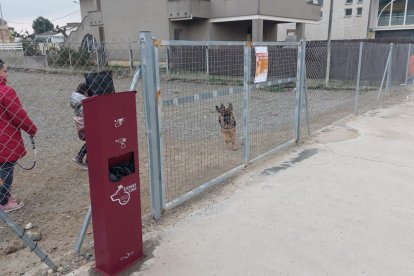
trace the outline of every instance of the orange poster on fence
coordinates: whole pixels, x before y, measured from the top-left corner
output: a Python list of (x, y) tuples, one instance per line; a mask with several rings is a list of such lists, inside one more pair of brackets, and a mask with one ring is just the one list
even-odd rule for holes
[(413, 77), (414, 77), (414, 55), (411, 55), (409, 61), (409, 75)]
[(267, 47), (257, 47), (255, 48), (256, 56), (256, 66), (255, 83), (265, 82), (267, 81), (268, 71), (268, 51)]

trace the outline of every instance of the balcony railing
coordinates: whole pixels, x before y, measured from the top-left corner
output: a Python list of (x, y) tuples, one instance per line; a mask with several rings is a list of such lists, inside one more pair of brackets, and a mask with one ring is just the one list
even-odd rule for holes
[(169, 19), (176, 20), (182, 19), (203, 18), (210, 18), (210, 1), (208, 0), (168, 0), (168, 9)]
[(378, 23), (377, 26), (380, 27), (393, 26), (397, 26), (414, 25), (414, 14), (412, 15), (407, 15), (405, 21), (405, 25), (404, 22), (404, 15), (392, 15), (391, 20), (390, 19), (390, 15), (383, 15), (378, 19)]

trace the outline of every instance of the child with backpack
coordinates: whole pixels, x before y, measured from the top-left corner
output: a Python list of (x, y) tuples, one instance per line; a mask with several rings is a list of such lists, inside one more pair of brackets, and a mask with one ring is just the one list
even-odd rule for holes
[[(88, 97), (90, 93), (90, 89), (86, 83), (81, 83), (75, 92), (72, 92), (70, 99), (70, 104), (74, 111), (74, 119), (78, 134), (79, 140), (85, 141), (85, 130), (84, 125), (83, 110), (82, 101)], [(86, 144), (85, 142), (76, 156), (73, 160), (76, 163), (84, 167), (84, 169), (87, 169), (87, 161), (83, 162), (87, 152), (86, 149)]]

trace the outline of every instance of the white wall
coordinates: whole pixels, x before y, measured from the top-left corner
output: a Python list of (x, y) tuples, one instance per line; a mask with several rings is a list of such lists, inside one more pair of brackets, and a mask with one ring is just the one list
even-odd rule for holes
[[(334, 0), (334, 4), (332, 26), (332, 40), (351, 39), (366, 39), (369, 10), (369, 0), (363, 0), (363, 3), (357, 3), (357, 0), (353, 0), (353, 4), (346, 4), (344, 0)], [(328, 20), (330, 4), (330, 0), (324, 0), (324, 4), (321, 10), (323, 12), (321, 20), (318, 24), (307, 24), (305, 29), (306, 39), (309, 40), (327, 40), (328, 30)], [(295, 24), (278, 24), (278, 40), (283, 42), (286, 38), (286, 29), (295, 29)], [(350, 8), (354, 11), (351, 17), (345, 17), (345, 9)], [(362, 16), (357, 16), (357, 8), (362, 6)]]
[(89, 11), (95, 11), (97, 9), (96, 2), (95, 0), (80, 0), (81, 17), (82, 19), (86, 16)]

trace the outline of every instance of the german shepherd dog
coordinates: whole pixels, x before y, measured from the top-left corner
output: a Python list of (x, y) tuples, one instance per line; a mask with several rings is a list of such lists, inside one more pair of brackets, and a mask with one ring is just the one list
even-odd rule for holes
[(221, 127), (221, 132), (223, 133), (224, 137), (224, 142), (227, 144), (231, 142), (232, 144), (233, 150), (237, 150), (236, 145), (236, 122), (233, 113), (233, 108), (231, 102), (227, 108), (226, 108), (224, 104), (222, 103), (220, 107), (216, 106), (216, 109), (219, 114), (220, 112), (219, 119), (219, 123)]

